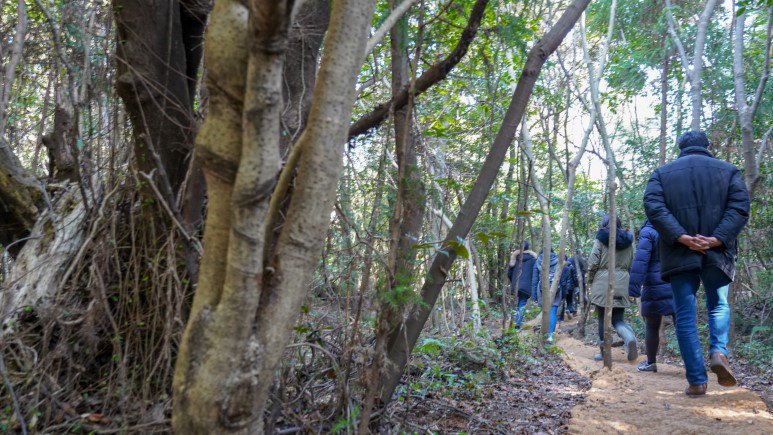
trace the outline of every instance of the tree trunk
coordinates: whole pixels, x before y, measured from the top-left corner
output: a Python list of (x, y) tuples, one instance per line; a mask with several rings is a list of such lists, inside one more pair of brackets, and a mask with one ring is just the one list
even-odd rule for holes
[[(658, 163), (660, 167), (666, 163), (666, 157), (668, 130), (668, 115), (667, 111), (668, 101), (668, 77), (670, 57), (668, 51), (665, 49), (662, 65), (660, 83), (661, 87), (660, 120), (659, 151), (659, 158)], [(666, 45), (664, 37), (664, 48)]]
[(538, 43), (530, 51), (509, 106), (504, 116), (501, 128), (498, 132), (475, 183), (472, 188), (442, 246), (447, 255), (438, 254), (434, 257), (421, 291), (422, 303), (412, 307), (404, 326), (394, 333), (395, 339), (389, 341), (394, 344), (388, 349), (387, 381), (382, 390), (389, 398), (399, 382), (403, 369), (424, 325), (445, 282), (449, 270), (457, 254), (449, 242), (465, 238), (478, 215), (513, 139), (537, 79), (544, 63), (548, 56), (553, 53), (588, 5), (589, 0), (575, 0), (567, 9), (558, 21)]
[[(238, 0), (216, 2), (207, 32), (206, 53), (211, 94), (209, 114), (197, 141), (197, 152), (203, 159), (210, 200), (204, 236), (205, 248), (198, 287), (177, 360), (175, 373), (173, 427), (179, 433), (261, 433), (263, 428), (263, 412), (277, 367), (292, 332), (292, 325), (307, 294), (307, 284), (327, 232), (342, 162), (341, 158), (354, 98), (354, 86), (374, 8), (372, 0), (340, 0), (335, 2), (306, 127), (292, 151), (297, 154), (297, 177), (283, 228), (273, 244), (266, 243), (267, 223), (274, 221), (279, 209), (269, 199), (274, 189), (279, 161), (282, 69), (288, 33), (296, 2), (251, 1), (249, 10)], [(285, 165), (280, 180), (295, 172), (296, 165)]]
[[(768, 11), (768, 20), (766, 34), (765, 60), (762, 74), (751, 104), (747, 104), (747, 97), (744, 73), (744, 66), (743, 47), (745, 22), (747, 17), (746, 13), (739, 15), (735, 18), (735, 32), (733, 38), (733, 60), (735, 99), (738, 115), (738, 119), (741, 129), (741, 134), (744, 163), (744, 175), (747, 188), (752, 199), (761, 178), (759, 169), (762, 153), (758, 156), (755, 149), (753, 125), (755, 113), (763, 94), (769, 74), (771, 50), (771, 21), (773, 17), (773, 6)], [(763, 151), (766, 144), (764, 140), (761, 147)]]
[(116, 52), (117, 62), (116, 89), (125, 105), (134, 129), (135, 155), (138, 170), (150, 174), (157, 165), (153, 153), (157, 153), (163, 166), (156, 172), (163, 170), (175, 195), (185, 179), (197, 126), (193, 111), (198, 69), (201, 62), (203, 31), (212, 2), (197, 0), (175, 0), (160, 2), (149, 0), (115, 0), (113, 5), (118, 39)]
[(535, 168), (536, 162), (531, 137), (529, 133), (525, 117), (523, 117), (521, 125), (522, 143), (522, 149), (529, 162), (531, 184), (537, 198), (540, 207), (541, 215), (542, 248), (541, 273), (540, 279), (542, 300), (541, 335), (545, 338), (549, 335), (550, 312), (553, 302), (550, 293), (551, 282), (549, 280), (549, 276), (551, 245), (550, 209), (548, 201), (541, 184), (537, 176)]
[(670, 0), (665, 0), (666, 12), (669, 33), (676, 46), (685, 74), (690, 83), (691, 115), (691, 131), (700, 131), (700, 126), (702, 110), (701, 77), (703, 65), (703, 54), (706, 40), (707, 28), (717, 2), (717, 0), (706, 0), (703, 11), (700, 15), (697, 25), (695, 45), (691, 63), (688, 59), (682, 42), (676, 31), (676, 24), (673, 16), (671, 12), (671, 5)]
[(707, 30), (711, 17), (713, 14), (717, 0), (707, 0), (703, 11), (700, 16), (697, 26), (697, 31), (694, 52), (692, 62), (692, 68), (690, 76), (691, 87), (690, 91), (692, 104), (691, 126), (691, 130), (696, 131), (700, 130), (701, 115), (703, 110), (702, 103), (702, 93), (701, 89), (702, 83), (701, 77), (703, 66), (703, 56)]

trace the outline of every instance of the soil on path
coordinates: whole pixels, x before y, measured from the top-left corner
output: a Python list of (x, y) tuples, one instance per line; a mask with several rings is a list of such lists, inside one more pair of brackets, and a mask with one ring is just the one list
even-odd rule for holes
[(688, 398), (683, 391), (687, 385), (683, 368), (672, 365), (658, 363), (658, 373), (638, 372), (635, 366), (645, 357), (641, 356), (634, 362), (628, 362), (622, 348), (613, 348), (613, 370), (603, 369), (601, 362), (594, 361), (594, 356), (599, 350), (570, 337), (560, 335), (558, 344), (565, 352), (564, 359), (573, 370), (592, 379), (592, 384), (584, 402), (573, 409), (568, 431), (576, 434), (599, 433), (641, 432), (654, 433), (773, 434), (773, 417), (757, 394), (740, 387), (725, 388), (718, 385), (715, 375), (709, 371), (708, 391), (706, 396), (698, 398)]

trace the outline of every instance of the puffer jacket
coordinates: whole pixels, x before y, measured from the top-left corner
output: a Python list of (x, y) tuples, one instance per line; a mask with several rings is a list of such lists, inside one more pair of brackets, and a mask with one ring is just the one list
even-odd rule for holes
[(630, 272), (629, 295), (635, 297), (641, 296), (641, 311), (643, 316), (670, 315), (674, 314), (673, 305), (673, 296), (671, 285), (661, 280), (659, 252), (657, 248), (658, 242), (658, 234), (650, 222), (646, 221), (640, 232), (639, 240)]
[[(606, 296), (609, 280), (608, 267), (609, 253), (608, 249), (609, 241), (609, 229), (603, 228), (598, 230), (589, 260), (588, 271), (588, 281), (591, 287), (591, 303), (602, 307), (606, 306)], [(629, 232), (618, 228), (616, 238), (616, 254), (614, 284), (614, 291), (612, 304), (613, 308), (631, 306), (628, 298), (629, 274), (634, 254), (633, 241), (633, 235)]]
[[(661, 276), (667, 283), (672, 275), (687, 272), (699, 272), (702, 268), (714, 266), (721, 270), (733, 281), (737, 246), (736, 239), (748, 220), (750, 209), (750, 200), (741, 172), (731, 164), (715, 158), (707, 149), (700, 146), (685, 147), (676, 160), (655, 170), (648, 181), (643, 200), (647, 217), (659, 234), (659, 251), (661, 263)], [(716, 237), (723, 245), (709, 250), (705, 255), (691, 249), (676, 240), (684, 234), (694, 236), (698, 234)]]
[[(541, 275), (542, 269), (542, 262), (543, 256), (541, 253), (536, 260), (532, 275), (532, 297), (541, 307), (542, 301)], [(558, 262), (558, 257), (552, 250), (550, 253), (549, 266), (549, 270), (548, 274), (549, 278), (549, 283), (552, 284)], [(554, 299), (553, 306), (559, 306), (564, 296), (559, 288), (557, 291)]]
[(564, 296), (572, 294), (573, 290), (577, 286), (577, 282), (574, 265), (570, 262), (571, 258), (565, 262), (562, 272), (559, 284), (559, 290)]
[[(531, 297), (531, 293), (532, 275), (537, 255), (535, 252), (528, 250), (521, 254), (519, 249), (511, 258), (508, 270), (508, 277), (511, 283), (511, 292), (515, 294), (516, 284), (515, 280), (518, 279), (517, 286), (517, 292), (519, 296)], [(519, 264), (521, 272), (518, 278), (519, 269)]]

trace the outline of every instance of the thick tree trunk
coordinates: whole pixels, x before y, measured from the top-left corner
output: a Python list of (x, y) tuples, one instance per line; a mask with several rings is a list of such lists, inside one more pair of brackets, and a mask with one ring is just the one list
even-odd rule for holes
[(306, 0), (297, 13), (290, 32), (283, 76), (283, 92), (285, 103), (282, 115), (282, 139), (280, 153), (284, 158), (294, 142), (295, 143), (306, 126), (313, 91), (315, 84), (319, 56), (321, 47), (330, 18), (330, 0)]
[[(311, 103), (308, 125), (292, 151), (298, 155), (298, 175), (284, 225), (274, 245), (266, 244), (266, 223), (272, 221), (279, 208), (269, 208), (269, 197), (274, 189), (279, 161), (282, 63), (295, 2), (251, 1), (249, 10), (238, 1), (217, 1), (207, 33), (206, 53), (211, 93), (209, 114), (197, 141), (210, 192), (204, 244), (205, 248), (199, 284), (179, 353), (174, 382), (175, 406), (172, 424), (178, 433), (261, 433), (263, 426), (263, 413), (275, 372), (292, 332), (292, 325), (307, 294), (306, 287), (328, 228), (341, 165), (341, 156), (354, 98), (354, 86), (374, 8), (372, 0), (341, 0), (334, 2), (330, 29), (325, 40), (325, 49)], [(285, 165), (283, 177), (297, 168)]]
[(197, 127), (193, 112), (197, 74), (200, 62), (204, 27), (212, 3), (207, 0), (175, 0), (160, 2), (148, 0), (115, 0), (113, 8), (118, 36), (117, 52), (117, 91), (124, 103), (133, 125), (135, 140), (135, 158), (140, 171), (150, 174), (157, 167), (153, 152), (158, 153), (164, 171), (175, 194), (185, 180)]
[(20, 309), (26, 306), (33, 306), (39, 315), (56, 315), (51, 312), (53, 298), (68, 272), (67, 268), (82, 246), (86, 230), (84, 223), (87, 214), (79, 189), (71, 188), (63, 191), (61, 197), (55, 198), (50, 209), (43, 210), (33, 227), (28, 240), (15, 260), (10, 276), (6, 280), (7, 286), (0, 294), (0, 317), (5, 327), (13, 327), (13, 323)]
[(567, 9), (558, 21), (541, 40), (537, 42), (530, 52), (497, 136), (467, 199), (462, 206), (458, 216), (447, 236), (442, 248), (448, 255), (436, 254), (428, 271), (421, 293), (422, 303), (413, 306), (403, 327), (394, 333), (395, 339), (389, 341), (394, 343), (388, 350), (388, 359), (391, 364), (386, 368), (389, 372), (386, 385), (382, 387), (383, 395), (389, 397), (398, 384), (409, 355), (412, 350), (445, 282), (449, 270), (457, 254), (448, 242), (465, 238), (473, 224), (497, 175), (509, 147), (512, 142), (541, 69), (548, 56), (553, 53), (588, 5), (589, 0), (575, 0)]
[(13, 254), (21, 248), (23, 241), (35, 224), (44, 205), (44, 192), (41, 184), (24, 169), (18, 159), (5, 141), (0, 136), (0, 223), (0, 245)]

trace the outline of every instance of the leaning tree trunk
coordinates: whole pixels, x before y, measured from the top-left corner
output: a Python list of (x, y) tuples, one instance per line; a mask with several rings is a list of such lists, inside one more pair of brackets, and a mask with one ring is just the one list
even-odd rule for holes
[(590, 0), (575, 0), (567, 9), (558, 21), (548, 32), (530, 51), (509, 106), (504, 116), (502, 125), (493, 143), (480, 172), (452, 227), (449, 231), (442, 247), (446, 254), (435, 255), (421, 290), (422, 303), (413, 306), (404, 325), (394, 333), (395, 339), (389, 341), (394, 344), (388, 349), (388, 359), (391, 364), (387, 366), (388, 374), (382, 390), (384, 396), (390, 397), (398, 384), (409, 355), (412, 350), (446, 280), (448, 273), (457, 254), (452, 245), (460, 238), (464, 239), (470, 230), (498, 174), (499, 169), (515, 136), (517, 127), (520, 122), (541, 69), (548, 56), (553, 53), (588, 5)]

